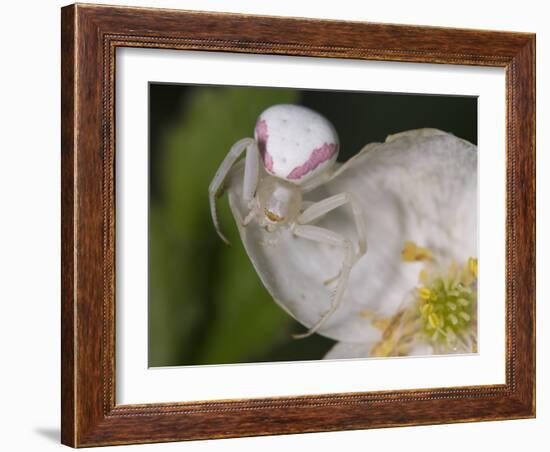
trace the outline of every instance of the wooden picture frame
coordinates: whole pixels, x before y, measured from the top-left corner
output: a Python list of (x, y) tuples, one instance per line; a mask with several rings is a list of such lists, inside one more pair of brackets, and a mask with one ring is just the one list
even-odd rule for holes
[[(77, 4), (62, 8), (62, 373), (62, 443), (75, 447), (187, 440), (491, 420), (529, 418), (535, 416), (535, 38), (534, 34), (366, 23), (195, 12), (171, 10), (82, 5)], [(506, 384), (497, 385), (335, 394), (201, 402), (180, 402), (139, 405), (116, 405), (115, 400), (115, 169), (115, 50), (119, 47), (137, 47), (357, 59), (501, 67), (506, 69)]]

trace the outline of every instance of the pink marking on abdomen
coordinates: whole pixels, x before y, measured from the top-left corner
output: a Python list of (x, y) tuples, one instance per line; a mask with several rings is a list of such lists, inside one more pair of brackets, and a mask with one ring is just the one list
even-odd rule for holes
[(287, 178), (291, 180), (294, 179), (299, 179), (311, 171), (315, 170), (319, 165), (333, 157), (337, 151), (337, 147), (335, 143), (325, 143), (319, 148), (314, 149), (309, 158), (303, 165), (296, 167), (288, 174)]
[(263, 161), (265, 169), (272, 172), (273, 168), (273, 160), (271, 156), (267, 150), (267, 146), (268, 134), (267, 124), (265, 120), (259, 120), (256, 125), (255, 129), (256, 129), (257, 138), (259, 151)]

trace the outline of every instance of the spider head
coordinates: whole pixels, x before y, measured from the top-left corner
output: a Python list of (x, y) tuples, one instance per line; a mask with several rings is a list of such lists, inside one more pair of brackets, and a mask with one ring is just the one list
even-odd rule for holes
[(337, 134), (333, 126), (325, 117), (310, 109), (302, 106), (287, 104), (278, 104), (267, 109), (259, 116), (255, 129), (255, 136), (266, 172), (273, 176), (298, 185), (311, 180), (322, 174), (332, 166), (336, 160), (339, 149), (339, 142)]

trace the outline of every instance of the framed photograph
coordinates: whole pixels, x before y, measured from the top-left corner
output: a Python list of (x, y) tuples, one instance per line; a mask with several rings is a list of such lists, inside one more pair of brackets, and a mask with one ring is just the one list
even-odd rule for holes
[(535, 417), (535, 38), (534, 34), (76, 4), (62, 10), (62, 443), (77, 447), (524, 418)]

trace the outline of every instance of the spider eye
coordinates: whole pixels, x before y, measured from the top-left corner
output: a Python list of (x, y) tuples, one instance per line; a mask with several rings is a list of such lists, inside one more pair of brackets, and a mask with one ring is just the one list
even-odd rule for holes
[(264, 213), (269, 220), (273, 222), (280, 222), (284, 220), (284, 217), (276, 215), (276, 214), (267, 209), (264, 209)]

